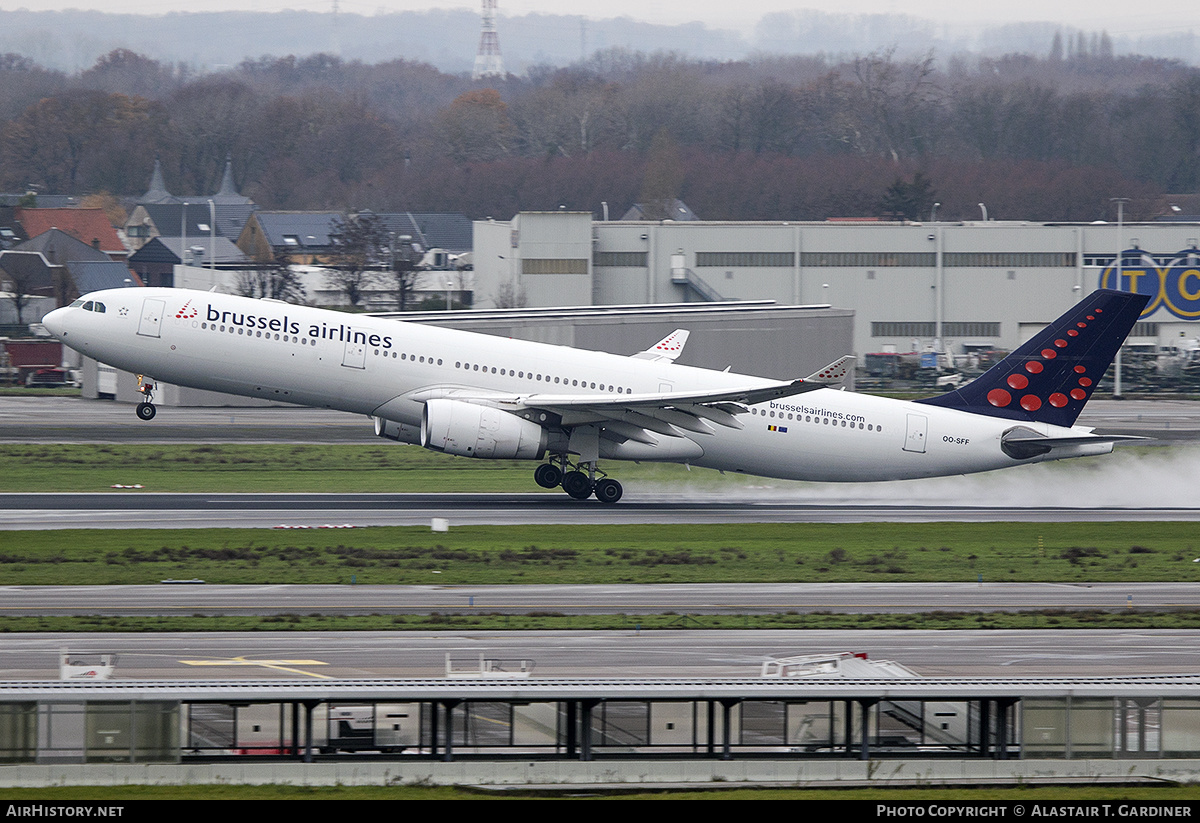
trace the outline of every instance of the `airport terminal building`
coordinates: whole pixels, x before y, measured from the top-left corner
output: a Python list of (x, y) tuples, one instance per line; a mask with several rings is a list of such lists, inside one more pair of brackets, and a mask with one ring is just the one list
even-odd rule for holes
[(1058, 224), (1017, 221), (894, 223), (867, 221), (790, 222), (596, 221), (589, 212), (523, 212), (507, 222), (488, 220), (474, 223), (475, 306), (590, 306), (769, 299), (784, 305), (827, 304), (855, 311), (853, 352), (860, 357), (871, 352), (946, 352), (958, 356), (989, 348), (1013, 349), (1092, 290), (1103, 286), (1149, 293), (1153, 298), (1128, 341), (1130, 346), (1196, 347), (1200, 329), (1200, 223)]

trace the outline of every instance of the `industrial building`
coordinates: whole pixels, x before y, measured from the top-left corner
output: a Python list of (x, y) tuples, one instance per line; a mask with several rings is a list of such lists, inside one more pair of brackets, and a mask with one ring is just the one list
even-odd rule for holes
[[(475, 306), (601, 306), (613, 304), (773, 300), (783, 305), (826, 304), (855, 311), (853, 352), (944, 352), (961, 358), (992, 347), (1011, 350), (1098, 286), (1149, 293), (1154, 298), (1127, 343), (1137, 347), (1195, 347), (1200, 331), (1200, 223), (1058, 224), (1011, 221), (904, 223), (848, 220), (822, 222), (596, 221), (589, 212), (523, 212), (507, 222), (489, 220), (475, 222)], [(1117, 249), (1125, 249), (1118, 272)]]

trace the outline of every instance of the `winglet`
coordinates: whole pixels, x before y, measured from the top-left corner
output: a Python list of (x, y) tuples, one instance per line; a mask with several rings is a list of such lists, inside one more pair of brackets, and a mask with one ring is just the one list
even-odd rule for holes
[(679, 357), (690, 334), (689, 330), (677, 329), (650, 348), (642, 352), (632, 355), (632, 359), (673, 362)]
[(824, 384), (835, 384), (842, 381), (848, 374), (856, 357), (852, 355), (847, 355), (836, 360), (809, 376), (804, 378), (802, 382), (808, 382)]

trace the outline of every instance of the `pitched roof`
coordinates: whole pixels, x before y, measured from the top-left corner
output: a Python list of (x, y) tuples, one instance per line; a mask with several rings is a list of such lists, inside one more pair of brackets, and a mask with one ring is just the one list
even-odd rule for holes
[[(674, 199), (669, 207), (669, 215), (667, 219), (679, 222), (684, 221), (695, 221), (699, 219), (685, 203), (678, 199)], [(648, 204), (636, 203), (619, 219), (623, 221), (636, 221), (657, 220), (646, 216)]]
[(72, 261), (66, 265), (80, 294), (84, 294), (98, 290), (124, 287), (130, 285), (141, 285), (141, 281), (124, 263), (109, 260), (105, 261)]
[[(189, 238), (207, 238), (210, 233), (211, 213), (207, 202), (164, 204), (140, 204), (154, 224), (159, 236), (180, 238), (183, 220), (186, 213), (186, 233)], [(213, 204), (217, 222), (212, 224), (219, 235), (236, 239), (254, 207), (242, 204)]]
[(60, 229), (52, 228), (14, 247), (14, 250), (40, 252), (52, 263), (60, 265), (75, 261), (111, 261), (108, 255)]
[(55, 270), (61, 270), (62, 266), (53, 265), (41, 252), (31, 251), (6, 250), (0, 253), (0, 270), (6, 273), (10, 279), (22, 284), (21, 291), (28, 293), (47, 293), (52, 290), (56, 277)]
[(378, 215), (387, 230), (398, 235), (408, 235), (425, 250), (440, 248), (455, 254), (473, 250), (473, 224), (467, 216), (457, 213), (420, 213), (402, 212)]
[(281, 212), (257, 211), (254, 216), (268, 243), (274, 248), (327, 248), (332, 244), (329, 237), (334, 220), (342, 220), (345, 216), (340, 212)]
[[(181, 248), (184, 240), (179, 237), (160, 237), (152, 239), (129, 258), (129, 263), (135, 265), (141, 263), (163, 263), (178, 264), (181, 260)], [(218, 236), (213, 241), (213, 259), (216, 264), (241, 264), (250, 262), (248, 257), (228, 238)], [(202, 237), (187, 237), (187, 247), (195, 251), (194, 264), (198, 266), (206, 265), (209, 259), (209, 239), (206, 235)]]
[(57, 229), (109, 255), (126, 255), (128, 251), (102, 209), (96, 208), (17, 208), (16, 216), (31, 239), (52, 229)]
[[(79, 206), (80, 197), (75, 195), (37, 194), (34, 198), (36, 202), (36, 207), (45, 208), (71, 208)], [(15, 207), (20, 206), (22, 202), (29, 194), (15, 193), (2, 193), (0, 197), (0, 204)]]

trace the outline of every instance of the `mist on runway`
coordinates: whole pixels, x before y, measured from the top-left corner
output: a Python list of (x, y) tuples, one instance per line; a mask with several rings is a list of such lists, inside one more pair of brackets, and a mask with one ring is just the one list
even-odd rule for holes
[(694, 471), (695, 481), (672, 481), (664, 494), (664, 484), (632, 480), (625, 483), (628, 498), (642, 501), (691, 499), (697, 502), (707, 501), (809, 505), (849, 505), (1023, 508), (1031, 507), (1078, 508), (1197, 508), (1200, 504), (1200, 446), (1188, 444), (1157, 448), (1123, 446), (1109, 455), (1043, 463), (971, 475), (871, 483), (820, 483), (774, 480), (744, 476), (722, 478), (706, 470)]

